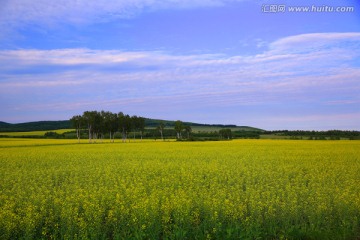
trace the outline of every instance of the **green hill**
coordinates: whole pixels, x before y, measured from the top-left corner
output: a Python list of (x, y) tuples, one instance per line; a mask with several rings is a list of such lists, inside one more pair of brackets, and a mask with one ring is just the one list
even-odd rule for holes
[[(222, 124), (205, 124), (189, 122), (183, 122), (185, 126), (186, 125), (190, 126), (196, 131), (217, 131), (220, 129), (225, 128), (229, 128), (233, 130), (231, 131), (256, 131), (263, 132), (264, 130), (257, 128), (246, 126), (239, 126), (231, 124), (226, 125)], [(145, 119), (145, 124), (147, 128), (154, 128), (158, 126), (161, 121), (165, 124), (166, 128), (173, 128), (175, 125), (175, 121), (166, 120), (152, 119)]]
[(72, 128), (69, 120), (66, 120), (62, 121), (43, 121), (31, 122), (12, 124), (4, 122), (0, 122), (0, 132), (23, 132), (36, 131), (53, 130), (64, 129), (68, 129)]
[[(71, 129), (72, 127), (70, 120), (64, 120), (62, 121), (45, 121), (29, 122), (13, 124), (4, 122), (0, 122), (0, 132), (20, 132), (41, 131), (53, 130), (64, 129)], [(264, 131), (264, 130), (256, 128), (245, 126), (228, 125), (216, 124), (204, 124), (188, 122), (184, 122), (185, 125), (190, 125), (194, 130), (199, 131), (216, 131), (222, 128), (230, 128), (234, 131)], [(163, 122), (167, 128), (174, 128), (175, 121), (164, 120), (154, 119), (150, 119), (146, 118), (145, 121), (146, 128), (154, 128), (158, 126), (160, 122)]]

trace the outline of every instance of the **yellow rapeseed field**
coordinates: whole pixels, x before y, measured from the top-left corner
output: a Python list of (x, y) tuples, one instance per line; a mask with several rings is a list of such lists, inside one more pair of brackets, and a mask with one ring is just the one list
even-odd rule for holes
[(279, 140), (240, 140), (217, 142), (183, 142), (139, 141), (127, 143), (111, 143), (77, 144), (75, 140), (60, 140), (0, 139), (0, 239), (358, 239), (360, 234), (360, 141), (301, 141)]

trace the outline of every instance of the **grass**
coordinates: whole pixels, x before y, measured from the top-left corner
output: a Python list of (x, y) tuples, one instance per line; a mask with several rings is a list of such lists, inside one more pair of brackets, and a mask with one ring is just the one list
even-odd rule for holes
[(0, 239), (356, 239), (360, 235), (360, 141), (310, 141), (238, 140), (222, 142), (186, 142), (138, 141), (124, 144), (119, 142), (98, 144), (76, 144), (76, 140), (14, 139), (0, 139), (0, 191)]
[[(73, 129), (60, 129), (58, 130), (53, 130), (39, 131), (19, 132), (0, 132), (0, 136), (18, 137), (22, 137), (27, 136), (25, 137), (38, 136), (43, 136), (47, 132), (55, 132), (59, 134), (60, 134), (71, 131), (76, 131)], [(219, 127), (211, 126), (210, 126), (193, 126), (192, 129), (193, 132), (213, 132), (218, 131), (224, 128)], [(235, 128), (229, 128), (233, 131), (242, 131), (242, 130), (246, 131), (250, 131), (254, 128), (246, 127), (237, 127)], [(155, 127), (148, 127), (150, 128), (145, 128), (148, 129), (155, 129)], [(168, 127), (165, 129), (173, 129), (173, 127)]]
[[(222, 129), (224, 129), (224, 127), (205, 126), (193, 126), (192, 129), (193, 132), (213, 132), (217, 131), (217, 132)], [(231, 127), (233, 128), (228, 128), (226, 129), (231, 129), (231, 131), (254, 131), (255, 128), (247, 127)]]
[(55, 132), (59, 134), (66, 133), (64, 132), (74, 131), (74, 129), (61, 129), (57, 130), (53, 130), (39, 131), (21, 132), (0, 132), (0, 135), (7, 136), (15, 137), (28, 136), (45, 136), (43, 135), (47, 132)]

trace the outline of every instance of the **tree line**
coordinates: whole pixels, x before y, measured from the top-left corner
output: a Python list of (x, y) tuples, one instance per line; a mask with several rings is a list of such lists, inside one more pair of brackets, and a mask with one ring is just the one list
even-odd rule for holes
[(270, 135), (275, 134), (275, 135), (284, 136), (289, 136), (294, 138), (298, 138), (303, 137), (307, 139), (314, 140), (323, 140), (328, 139), (335, 140), (346, 139), (353, 140), (360, 139), (360, 131), (348, 131), (340, 130), (318, 131), (309, 131), (299, 130), (295, 131), (283, 130), (280, 130), (276, 131), (267, 131), (262, 134)]
[(134, 132), (134, 138), (136, 131), (140, 133), (141, 139), (145, 128), (145, 118), (136, 115), (132, 116), (125, 114), (121, 112), (117, 113), (113, 113), (108, 111), (86, 111), (81, 115), (75, 115), (70, 119), (76, 131), (76, 135), (79, 142), (81, 137), (81, 130), (86, 128), (88, 132), (89, 142), (90, 143), (96, 142), (99, 138), (101, 140), (104, 138), (105, 134), (109, 133), (110, 142), (114, 142), (115, 134), (116, 133), (120, 132), (122, 136), (122, 141), (125, 142), (129, 136), (129, 132)]
[[(135, 132), (139, 132), (142, 140), (143, 138), (145, 127), (145, 118), (136, 115), (132, 116), (120, 112), (116, 114), (108, 111), (86, 111), (81, 115), (75, 115), (70, 120), (76, 131), (76, 137), (80, 143), (81, 131), (86, 129), (88, 132), (89, 143), (93, 143), (100, 139), (102, 141), (104, 138), (105, 134), (109, 134), (110, 142), (114, 142), (116, 132), (117, 133), (121, 133), (123, 143), (128, 139), (131, 132), (133, 133), (135, 139)], [(191, 126), (185, 125), (182, 121), (178, 120), (175, 123), (174, 128), (177, 140), (190, 139), (192, 131)], [(164, 136), (166, 124), (160, 121), (155, 130), (160, 133), (161, 139), (165, 140)], [(182, 136), (184, 132), (186, 136)]]

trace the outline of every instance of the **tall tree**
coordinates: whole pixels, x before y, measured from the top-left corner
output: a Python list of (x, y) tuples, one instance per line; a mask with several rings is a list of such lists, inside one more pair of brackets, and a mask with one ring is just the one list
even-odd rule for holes
[(131, 129), (133, 132), (134, 142), (135, 140), (135, 136), (136, 132), (138, 129), (139, 122), (138, 121), (138, 116), (134, 115), (133, 117), (132, 115), (130, 119), (131, 123)]
[(119, 128), (122, 134), (122, 141), (125, 142), (126, 142), (127, 137), (129, 132), (130, 132), (132, 128), (131, 117), (128, 115), (124, 115), (121, 111), (118, 115)]
[(177, 134), (177, 139), (181, 139), (182, 137), (181, 133), (184, 127), (184, 126), (182, 122), (183, 121), (178, 120), (175, 122), (175, 127), (174, 127)]
[(187, 138), (190, 139), (190, 135), (192, 131), (192, 129), (190, 125), (188, 125), (184, 127), (185, 130), (187, 134)]
[[(125, 140), (127, 139), (129, 134), (133, 129), (132, 119), (131, 119), (130, 115), (126, 114), (125, 117)], [(130, 142), (130, 139), (129, 140)]]
[(119, 128), (119, 124), (118, 115), (113, 113), (110, 113), (109, 116), (109, 127), (108, 129), (110, 133), (110, 138), (111, 142), (114, 142), (115, 135)]
[(92, 141), (94, 137), (94, 131), (96, 128), (96, 119), (97, 111), (85, 111), (83, 114), (83, 118), (87, 125), (88, 132), (89, 136), (89, 143), (92, 143)]
[(125, 115), (121, 112), (119, 112), (117, 116), (118, 116), (118, 120), (119, 124), (118, 127), (119, 125), (119, 130), (121, 131), (122, 137), (122, 142), (125, 142), (125, 130), (126, 126), (125, 119)]
[(160, 133), (161, 137), (161, 138), (164, 142), (163, 132), (165, 128), (165, 126), (164, 122), (161, 121), (158, 126), (157, 129)]
[(95, 142), (100, 138), (101, 140), (103, 132), (103, 129), (104, 127), (103, 120), (102, 116), (100, 112), (94, 111), (94, 115), (93, 134), (92, 133), (94, 142)]
[(70, 120), (73, 126), (76, 130), (77, 140), (78, 138), (78, 143), (80, 143), (81, 134), (81, 130), (83, 123), (83, 119), (81, 115), (77, 115), (73, 116)]
[(141, 140), (143, 139), (143, 135), (145, 128), (145, 118), (143, 117), (138, 117), (138, 125), (137, 123), (138, 129), (139, 131), (141, 136)]
[(112, 113), (108, 111), (103, 111), (103, 110), (100, 112), (101, 120), (102, 118), (101, 123), (100, 131), (101, 133), (101, 138), (103, 141), (104, 135), (108, 132), (109, 132), (110, 123), (109, 120), (109, 115)]
[(110, 142), (114, 142), (114, 137), (115, 133), (118, 129), (118, 126), (117, 115), (111, 112), (107, 111), (106, 112), (102, 111), (101, 114), (103, 120), (101, 130), (102, 128), (102, 134), (104, 137), (105, 133), (109, 133)]

